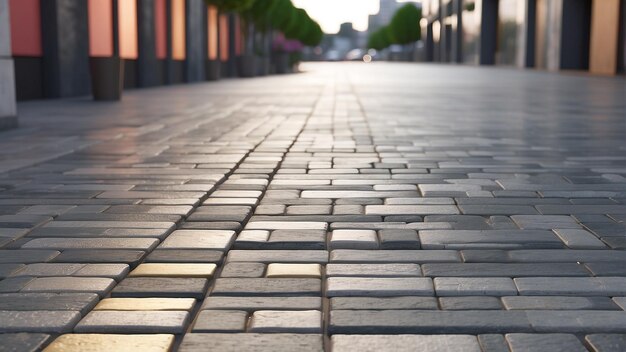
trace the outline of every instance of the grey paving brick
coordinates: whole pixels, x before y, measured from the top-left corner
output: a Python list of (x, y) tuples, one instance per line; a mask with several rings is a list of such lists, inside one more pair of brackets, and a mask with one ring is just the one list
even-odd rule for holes
[(492, 296), (517, 295), (517, 289), (511, 278), (500, 278), (496, 277), (482, 278), (478, 277), (466, 278), (442, 277), (433, 278), (435, 289), (437, 296)]
[(420, 249), (420, 243), (419, 239), (415, 230), (407, 229), (389, 229), (387, 230), (380, 230), (379, 235), (380, 245), (381, 249)]
[(33, 277), (13, 277), (0, 280), (0, 293), (9, 293), (18, 292), (34, 279)]
[(510, 352), (509, 346), (505, 339), (503, 335), (499, 334), (482, 334), (478, 336), (478, 340), (480, 345), (483, 352)]
[(92, 292), (97, 294), (101, 297), (104, 297), (115, 285), (115, 280), (108, 278), (68, 277), (44, 277), (42, 278), (36, 278), (29, 282), (22, 290), (24, 292), (53, 292), (51, 293), (71, 292), (88, 293)]
[(560, 278), (550, 277), (534, 277), (532, 278), (518, 278), (514, 279), (520, 295), (548, 295), (593, 296), (614, 296), (619, 295), (626, 291), (626, 278), (622, 277), (591, 277), (587, 278), (579, 277), (566, 277)]
[(593, 352), (603, 352), (618, 351), (626, 349), (626, 334), (592, 334), (585, 337), (586, 342), (590, 345)]
[(37, 310), (46, 311), (79, 311), (84, 315), (95, 306), (98, 301), (98, 295), (93, 293), (7, 293), (5, 294), (0, 294), (0, 310), (27, 311)]
[(507, 309), (512, 310), (573, 310), (577, 309), (582, 310), (613, 310), (617, 309), (616, 305), (607, 297), (582, 297), (560, 296), (512, 296), (508, 297), (502, 297), (502, 302)]
[(248, 316), (247, 312), (235, 310), (203, 310), (198, 315), (192, 329), (192, 332), (197, 333), (232, 333), (245, 332)]
[(212, 348), (220, 351), (231, 352), (246, 350), (270, 351), (281, 352), (299, 351), (306, 352), (319, 352), (323, 351), (323, 346), (322, 335), (318, 334), (259, 334), (255, 333), (237, 334), (210, 334), (190, 333), (185, 336), (178, 351), (185, 352), (202, 351), (206, 350), (206, 346), (212, 346)]
[(423, 249), (456, 249), (473, 248), (478, 249), (483, 248), (487, 249), (492, 248), (515, 249), (520, 248), (562, 248), (563, 244), (560, 239), (551, 232), (547, 231), (513, 230), (492, 230), (484, 231), (462, 230), (427, 230), (418, 232), (421, 243)]
[(60, 252), (55, 250), (0, 250), (0, 263), (33, 263), (46, 262), (51, 260), (60, 254)]
[(589, 273), (583, 265), (574, 263), (551, 263), (547, 264), (521, 263), (464, 263), (460, 264), (452, 263), (430, 263), (421, 265), (424, 276), (437, 277), (520, 277), (547, 276), (555, 276), (559, 277), (574, 276), (589, 276)]
[(416, 264), (326, 264), (326, 275), (329, 277), (339, 276), (350, 277), (417, 277), (421, 276), (420, 266)]
[(563, 310), (559, 311), (539, 310), (525, 312), (535, 332), (552, 332), (575, 333), (594, 333), (598, 332), (607, 333), (622, 333), (626, 332), (626, 312), (622, 311), (599, 311)]
[(331, 342), (332, 350), (338, 352), (344, 352), (357, 350), (370, 352), (387, 350), (391, 351), (406, 352), (419, 350), (449, 352), (455, 351), (462, 352), (480, 352), (481, 349), (475, 336), (463, 335), (333, 335)]
[(319, 279), (311, 279), (305, 278), (301, 279), (283, 278), (220, 278), (216, 280), (212, 295), (221, 296), (292, 296), (296, 295), (309, 296), (315, 296), (321, 294), (321, 283)]
[(322, 306), (322, 301), (320, 297), (305, 297), (301, 296), (283, 297), (273, 297), (245, 296), (241, 295), (239, 296), (209, 296), (204, 303), (202, 309), (217, 310), (241, 310), (245, 311), (268, 310), (320, 310)]
[(555, 263), (580, 262), (584, 263), (589, 262), (626, 262), (626, 251), (602, 250), (581, 250), (565, 249), (561, 250), (555, 249), (536, 249), (534, 250), (512, 250), (508, 251), (488, 250), (463, 250), (462, 255), (465, 262), (506, 262), (529, 263)]
[(323, 250), (300, 250), (296, 251), (276, 250), (257, 250), (253, 251), (247, 250), (232, 250), (228, 252), (227, 261), (230, 262), (252, 262), (271, 263), (275, 262), (294, 263), (318, 263), (322, 264), (328, 262), (328, 252)]
[(605, 249), (606, 245), (591, 233), (585, 230), (581, 229), (555, 229), (553, 230), (560, 239), (564, 242), (567, 247), (577, 249)]
[(406, 333), (415, 334), (459, 334), (467, 333), (472, 334), (510, 332), (532, 332), (530, 323), (524, 312), (503, 311), (497, 310), (487, 311), (483, 310), (477, 311), (440, 311), (418, 310), (384, 310), (380, 311), (368, 310), (336, 310), (331, 312), (329, 330), (331, 334), (368, 334), (385, 333), (402, 334)]
[(376, 297), (399, 296), (408, 296), (412, 295), (419, 296), (429, 296), (433, 295), (433, 285), (431, 279), (427, 278), (379, 278), (357, 277), (332, 277), (327, 279), (327, 284), (326, 295), (329, 297), (352, 296), (372, 296)]
[(209, 283), (206, 279), (194, 278), (159, 278), (137, 277), (135, 278), (127, 278), (122, 281), (115, 287), (111, 293), (112, 297), (162, 297), (185, 298), (191, 298), (202, 299)]
[(447, 310), (493, 310), (504, 309), (499, 299), (495, 297), (483, 296), (460, 296), (458, 297), (442, 297), (438, 299), (442, 309)]
[(520, 228), (525, 229), (566, 229), (568, 228), (577, 229), (582, 227), (572, 217), (563, 215), (514, 215), (510, 217)]
[(44, 344), (50, 339), (50, 335), (38, 333), (12, 333), (6, 334), (0, 334), (0, 351), (7, 352), (33, 352), (41, 350)]
[(80, 313), (76, 311), (44, 311), (40, 310), (20, 311), (2, 310), (0, 313), (0, 333), (27, 332), (52, 333), (61, 333), (70, 332), (72, 328), (77, 324), (80, 319)]
[(226, 264), (223, 269), (220, 277), (225, 278), (258, 278), (263, 277), (266, 267), (263, 263), (247, 263), (243, 262), (241, 263), (235, 262)]
[(330, 262), (335, 263), (422, 263), (445, 262), (459, 262), (460, 258), (458, 252), (453, 250), (431, 250), (427, 251), (413, 250), (333, 250), (330, 254)]
[(512, 334), (507, 334), (506, 338), (511, 348), (511, 352), (540, 352), (544, 351), (567, 352), (571, 351), (576, 352), (586, 352), (587, 350), (575, 335), (567, 334), (520, 334), (514, 333)]

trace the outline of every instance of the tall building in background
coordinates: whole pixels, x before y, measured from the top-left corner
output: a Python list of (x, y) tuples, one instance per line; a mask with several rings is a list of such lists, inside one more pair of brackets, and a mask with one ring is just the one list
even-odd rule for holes
[(380, 0), (380, 6), (378, 14), (369, 15), (368, 22), (368, 33), (374, 31), (383, 26), (387, 25), (391, 20), (396, 10), (399, 8), (400, 4), (397, 0)]

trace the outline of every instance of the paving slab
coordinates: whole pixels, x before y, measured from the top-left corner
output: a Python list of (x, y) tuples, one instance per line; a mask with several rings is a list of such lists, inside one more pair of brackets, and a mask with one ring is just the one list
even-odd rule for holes
[(216, 350), (228, 352), (234, 352), (246, 350), (286, 352), (294, 351), (311, 352), (319, 352), (323, 351), (322, 335), (316, 334), (288, 334), (284, 333), (274, 334), (260, 334), (256, 333), (236, 334), (228, 334), (190, 333), (185, 336), (180, 346), (179, 351), (184, 352), (205, 351), (207, 346), (211, 346)]
[(331, 339), (332, 350), (338, 352), (345, 352), (357, 350), (370, 352), (381, 351), (392, 351), (407, 352), (419, 350), (427, 351), (456, 352), (481, 352), (481, 348), (475, 336), (465, 335), (334, 335)]
[(137, 334), (130, 335), (126, 334), (64, 334), (55, 339), (52, 343), (45, 348), (45, 352), (73, 352), (81, 351), (90, 352), (123, 351), (128, 351), (147, 350), (157, 352), (168, 352), (174, 342), (174, 335), (168, 334), (149, 334), (145, 335)]
[(133, 334), (156, 333), (166, 333), (179, 334), (184, 332), (189, 319), (189, 313), (185, 311), (121, 311), (97, 310), (89, 313), (75, 326), (74, 331), (78, 333), (123, 333)]
[[(9, 311), (4, 332), (43, 335), (10, 335), (42, 347), (45, 334), (60, 341), (51, 350), (137, 351), (198, 350), (311, 351), (350, 350), (436, 350), (497, 352), (578, 349), (583, 341), (589, 350), (622, 350), (626, 289), (626, 133), (623, 79), (504, 70), (479, 69), (465, 65), (302, 63), (302, 74), (230, 80), (125, 92), (125, 99), (110, 106), (69, 99), (19, 103), (21, 127), (0, 135), (0, 310)], [(104, 334), (69, 334), (82, 316), (81, 326)]]

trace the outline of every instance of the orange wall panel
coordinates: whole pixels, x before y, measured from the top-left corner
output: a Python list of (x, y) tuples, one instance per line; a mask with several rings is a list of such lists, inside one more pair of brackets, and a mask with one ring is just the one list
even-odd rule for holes
[(155, 0), (154, 4), (155, 6), (155, 39), (156, 57), (159, 59), (167, 59), (167, 27), (166, 4), (166, 0)]
[(229, 45), (228, 41), (229, 41), (228, 19), (227, 15), (220, 15), (219, 22), (220, 20), (219, 27), (219, 33), (220, 41), (219, 39), (220, 57), (220, 61), (229, 61)]
[(9, 0), (10, 29), (11, 33), (11, 48), (13, 56), (42, 56), (41, 30), (40, 11), (40, 0)]
[(185, 0), (172, 0), (171, 5), (171, 20), (172, 22), (171, 27), (172, 55), (172, 59), (177, 60), (184, 60), (186, 56), (185, 29)]
[(219, 51), (218, 44), (218, 9), (214, 6), (209, 6), (207, 16), (208, 21), (207, 36), (208, 41), (207, 45), (208, 51), (208, 60), (217, 60)]
[(89, 52), (90, 56), (101, 57), (113, 56), (113, 33), (112, 0), (88, 0), (89, 41)]
[(118, 14), (119, 54), (122, 59), (138, 59), (138, 39), (137, 16), (137, 0), (118, 0)]
[(619, 0), (593, 0), (592, 7), (591, 33), (590, 48), (590, 72), (597, 74), (612, 75), (616, 74), (617, 68), (617, 60), (619, 29), (619, 16), (620, 4)]

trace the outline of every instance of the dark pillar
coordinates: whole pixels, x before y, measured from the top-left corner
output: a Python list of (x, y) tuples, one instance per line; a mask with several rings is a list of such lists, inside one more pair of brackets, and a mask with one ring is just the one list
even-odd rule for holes
[(88, 23), (87, 0), (46, 0), (41, 2), (42, 35), (44, 80), (43, 84), (45, 96), (53, 98), (87, 95), (90, 93)]
[(452, 8), (453, 15), (456, 19), (456, 27), (453, 31), (452, 54), (452, 61), (459, 63), (463, 62), (463, 24), (462, 20), (463, 4), (463, 0), (453, 0), (453, 10)]
[(0, 130), (17, 126), (15, 86), (13, 60), (11, 54), (9, 12), (7, 0), (0, 0)]
[(527, 0), (526, 7), (526, 16), (525, 20), (526, 24), (525, 31), (526, 40), (525, 44), (525, 48), (524, 67), (530, 68), (535, 66), (535, 49), (536, 27), (536, 0)]
[(166, 10), (167, 18), (167, 48), (166, 71), (166, 84), (176, 84), (183, 83), (185, 78), (184, 69), (184, 60), (177, 60), (173, 58), (173, 45), (172, 40), (173, 36), (172, 27), (172, 0), (167, 0)]
[(155, 27), (155, 5), (154, 0), (138, 0), (137, 8), (138, 22), (138, 48), (137, 71), (138, 87), (148, 87), (163, 84), (162, 75), (161, 76), (162, 69), (156, 56)]
[(429, 20), (429, 22), (426, 29), (426, 40), (425, 44), (426, 50), (426, 56), (425, 60), (428, 62), (433, 62), (434, 60), (434, 45), (433, 28), (432, 24)]
[(186, 57), (185, 74), (187, 82), (196, 82), (203, 81), (205, 76), (204, 67), (206, 55), (206, 45), (207, 45), (205, 20), (207, 11), (206, 6), (203, 0), (186, 0)]
[(564, 0), (563, 5), (560, 56), (560, 69), (585, 70), (589, 68), (589, 51), (590, 37), (591, 15), (591, 0)]
[(235, 14), (229, 14), (228, 16), (229, 22), (228, 26), (229, 32), (228, 38), (229, 42), (228, 48), (229, 54), (229, 58), (227, 64), (227, 77), (237, 77), (238, 75), (236, 64), (238, 58), (236, 46), (237, 43), (236, 38), (237, 22)]
[(480, 33), (480, 57), (479, 61), (480, 65), (495, 65), (495, 57), (497, 46), (497, 36), (498, 14), (498, 0), (482, 0), (481, 24)]

